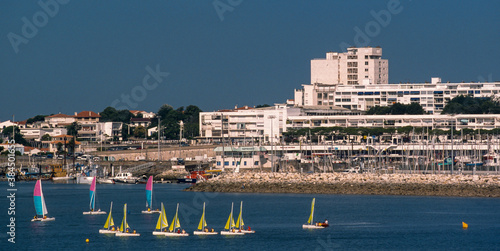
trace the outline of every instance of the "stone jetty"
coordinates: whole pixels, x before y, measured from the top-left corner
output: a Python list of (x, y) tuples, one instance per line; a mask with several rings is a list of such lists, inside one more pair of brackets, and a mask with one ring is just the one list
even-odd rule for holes
[(423, 196), (447, 196), (470, 197), (500, 197), (500, 175), (460, 175), (428, 174), (385, 174), (357, 173), (316, 173), (310, 174), (288, 173), (258, 173), (248, 172), (246, 173), (226, 173), (219, 176), (194, 185), (186, 189), (186, 191), (256, 193), (298, 193), (321, 194), (352, 194), (375, 195), (400, 195)]

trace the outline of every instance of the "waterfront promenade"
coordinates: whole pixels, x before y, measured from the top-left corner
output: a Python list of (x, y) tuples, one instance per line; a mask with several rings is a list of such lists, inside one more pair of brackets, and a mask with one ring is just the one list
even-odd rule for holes
[(356, 194), (381, 195), (439, 196), (478, 197), (500, 197), (500, 175), (456, 175), (434, 174), (383, 174), (361, 173), (314, 173), (310, 174), (290, 173), (264, 173), (249, 172), (245, 173), (227, 173), (185, 189), (189, 191), (222, 192), (255, 193), (299, 193), (322, 194)]

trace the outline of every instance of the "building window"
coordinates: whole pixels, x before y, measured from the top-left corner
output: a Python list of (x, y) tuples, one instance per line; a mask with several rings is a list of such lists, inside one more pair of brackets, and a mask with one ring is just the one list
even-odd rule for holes
[(254, 164), (255, 166), (259, 165), (259, 161), (255, 161)]
[(365, 61), (365, 65), (368, 65), (368, 61)]
[(225, 161), (224, 164), (224, 166), (229, 166), (229, 161)]

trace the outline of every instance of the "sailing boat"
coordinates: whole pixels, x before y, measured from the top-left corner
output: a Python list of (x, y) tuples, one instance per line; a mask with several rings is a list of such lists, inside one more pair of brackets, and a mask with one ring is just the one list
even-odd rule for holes
[(234, 203), (232, 203), (231, 210), (231, 212), (227, 221), (225, 228), (226, 231), (221, 231), (221, 235), (244, 235), (244, 233), (240, 231), (238, 231), (234, 228), (236, 227), (233, 216), (233, 209)]
[[(34, 196), (34, 202), (36, 213), (35, 217), (30, 221), (53, 221), (56, 219), (53, 217), (47, 217), (48, 212), (46, 206), (43, 194), (41, 180), (37, 180), (36, 184), (35, 184), (33, 196)], [(42, 216), (41, 218), (38, 216)]]
[(239, 229), (240, 232), (247, 233), (255, 233), (255, 231), (249, 228), (246, 230), (243, 228), (244, 224), (242, 216), (242, 207), (243, 203), (241, 200), (240, 208), (240, 212), (235, 226)]
[(187, 236), (190, 235), (183, 230), (182, 231), (180, 230), (181, 226), (179, 221), (178, 214), (179, 203), (177, 203), (177, 206), (176, 213), (171, 224), (169, 228), (169, 232), (165, 232), (164, 235), (167, 236)]
[(152, 210), (152, 206), (153, 188), (153, 176), (150, 176), (148, 179), (146, 186), (146, 204), (147, 210), (143, 210), (142, 213), (149, 214), (156, 213), (160, 213), (160, 210), (156, 209), (157, 210)]
[(127, 222), (127, 205), (125, 202), (124, 207), (124, 214), (121, 225), (120, 224), (119, 232), (116, 232), (115, 236), (139, 236), (141, 235), (134, 230), (131, 234), (129, 231), (130, 228)]
[(309, 218), (307, 224), (303, 224), (303, 229), (320, 229), (325, 228), (329, 226), (327, 221), (326, 221), (323, 223), (317, 223), (315, 224), (313, 220), (314, 215), (315, 199), (316, 198), (313, 198), (311, 208), (311, 213)]
[(200, 222), (198, 226), (198, 231), (194, 231), (193, 235), (217, 235), (218, 233), (219, 232), (214, 232), (213, 229), (210, 231), (208, 231), (208, 228), (205, 228), (207, 225), (205, 218), (205, 201), (203, 205), (203, 209), (202, 218), (201, 216)]
[(83, 212), (83, 215), (93, 215), (102, 214), (106, 214), (106, 212), (102, 211), (99, 208), (96, 212), (95, 210), (95, 206), (96, 190), (96, 178), (94, 175), (92, 182), (91, 181), (90, 192), (90, 211), (88, 212)]
[(104, 225), (103, 229), (99, 229), (99, 233), (108, 234), (114, 234), (120, 230), (116, 228), (112, 217), (112, 203), (114, 202), (111, 202), (110, 210), (106, 221)]
[(157, 222), (155, 231), (152, 232), (153, 235), (164, 235), (165, 232), (168, 226), (168, 222), (167, 220), (165, 211), (163, 203), (161, 203), (161, 210), (160, 215)]

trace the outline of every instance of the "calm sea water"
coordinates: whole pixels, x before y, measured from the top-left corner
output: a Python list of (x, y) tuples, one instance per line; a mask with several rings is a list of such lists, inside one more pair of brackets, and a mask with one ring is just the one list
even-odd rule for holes
[[(128, 221), (131, 227), (141, 233), (141, 237), (118, 237), (99, 234), (98, 229), (102, 227), (107, 215), (82, 215), (82, 211), (88, 211), (88, 185), (43, 183), (43, 189), (49, 214), (57, 219), (52, 222), (30, 222), (35, 213), (32, 195), (34, 182), (18, 182), (16, 198), (16, 244), (7, 243), (7, 235), (3, 234), (1, 250), (153, 250), (163, 249), (184, 250), (209, 250), (232, 249), (257, 250), (327, 250), (350, 249), (407, 250), (411, 249), (428, 250), (468, 250), (472, 249), (489, 250), (500, 250), (500, 199), (477, 198), (378, 196), (312, 195), (278, 194), (228, 194), (181, 192), (187, 185), (171, 184), (154, 184), (154, 204), (160, 207), (160, 201), (165, 203), (169, 224), (174, 215), (176, 203), (180, 203), (180, 220), (182, 227), (191, 233), (196, 229), (202, 212), (202, 204), (206, 201), (206, 218), (209, 226), (219, 231), (224, 227), (230, 211), (231, 202), (235, 202), (235, 219), (239, 208), (240, 201), (244, 202), (243, 210), (245, 223), (257, 232), (238, 237), (213, 236), (203, 237), (193, 236), (178, 238), (158, 237), (151, 234), (154, 229), (158, 214), (148, 215), (140, 214), (145, 207), (145, 185), (97, 185), (97, 205), (107, 213), (113, 200), (113, 216), (116, 224), (120, 224), (123, 214), (123, 204), (128, 203), (129, 212)], [(301, 225), (306, 222), (310, 211), (312, 197), (316, 197), (315, 219), (322, 222), (326, 217), (331, 224), (331, 228), (316, 230), (302, 230)], [(2, 196), (2, 223), (8, 224), (6, 196)], [(462, 229), (461, 221), (469, 223), (469, 230)], [(4, 185), (4, 195), (7, 188), (7, 183), (0, 183)]]

